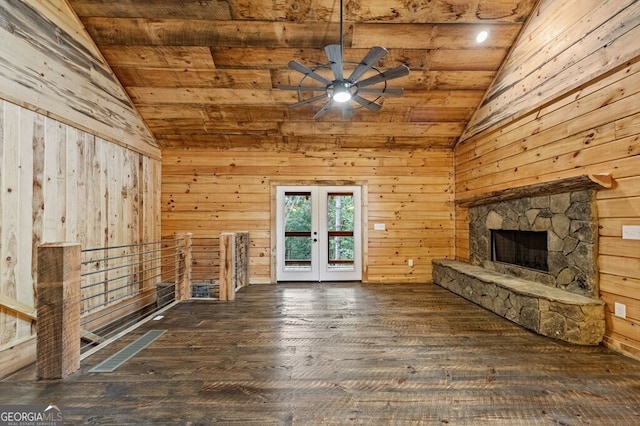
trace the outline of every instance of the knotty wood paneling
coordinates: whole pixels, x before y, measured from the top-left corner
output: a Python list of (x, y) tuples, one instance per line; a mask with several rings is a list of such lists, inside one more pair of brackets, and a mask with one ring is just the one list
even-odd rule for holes
[(547, 0), (540, 3), (538, 12), (533, 14), (514, 46), (513, 53), (502, 67), (494, 83), (487, 92), (480, 106), (461, 137), (464, 140), (505, 120), (519, 117), (540, 106), (555, 99), (634, 58), (640, 53), (640, 45), (636, 42), (640, 20), (640, 3), (634, 0), (622, 0), (614, 2), (604, 2), (593, 0), (559, 3)]
[[(616, 181), (613, 188), (597, 190), (597, 208), (599, 216), (599, 237), (598, 260), (600, 291), (606, 306), (607, 329), (605, 342), (608, 346), (640, 359), (640, 240), (622, 240), (622, 225), (640, 225), (640, 97), (640, 58), (635, 51), (637, 43), (619, 45), (615, 37), (638, 38), (640, 34), (636, 13), (616, 13), (622, 8), (637, 8), (640, 4), (626, 1), (612, 3), (590, 2), (572, 3), (571, 14), (561, 14), (569, 5), (558, 2), (541, 2), (540, 11), (524, 33), (534, 39), (524, 37), (503, 66), (503, 70), (530, 69), (532, 77), (544, 72), (543, 82), (536, 88), (546, 99), (544, 105), (539, 104), (541, 99), (528, 92), (536, 87), (528, 84), (528, 80), (505, 82), (518, 76), (504, 74), (489, 90), (485, 106), (479, 110), (466, 131), (466, 136), (473, 135), (455, 148), (456, 197), (462, 199), (520, 186), (543, 183), (584, 174), (611, 173)], [(469, 255), (467, 209), (456, 208), (456, 257), (467, 260)], [(605, 41), (607, 54), (593, 44), (595, 35), (583, 36), (590, 26), (600, 25), (611, 30)], [(615, 302), (626, 304), (626, 319), (613, 316)], [(557, 59), (551, 61), (547, 54), (559, 48)], [(550, 22), (566, 26), (554, 29)], [(538, 52), (533, 52), (534, 47), (547, 46)], [(594, 34), (604, 35), (599, 29), (594, 29)], [(587, 67), (579, 74), (576, 67)], [(549, 71), (553, 61), (556, 71)], [(494, 100), (491, 93), (501, 93)], [(567, 78), (568, 73), (575, 74), (575, 78)], [(569, 55), (573, 60), (560, 59)], [(509, 105), (500, 103), (510, 99)]]
[(34, 321), (25, 308), (35, 307), (37, 270), (36, 249), (43, 242), (80, 242), (84, 248), (159, 240), (159, 212), (160, 152), (155, 141), (124, 90), (66, 1), (5, 1), (0, 9), (0, 120), (0, 255), (0, 293), (7, 302), (0, 305), (0, 377), (34, 361)]
[(97, 135), (114, 143), (122, 144), (150, 156), (159, 157), (159, 151), (153, 137), (137, 113), (126, 93), (75, 15), (65, 1), (42, 2), (37, 0), (3, 2), (0, 19), (4, 23), (0, 28), (0, 97), (20, 105)]
[[(467, 49), (452, 49), (444, 47), (439, 49), (412, 49), (407, 46), (393, 49), (379, 62), (382, 68), (392, 67), (399, 63), (404, 63), (412, 70), (425, 70), (440, 71), (444, 70), (467, 71), (494, 71), (498, 69), (500, 64), (506, 55), (508, 48), (473, 49), (470, 44)], [(321, 64), (326, 62), (326, 55), (324, 50), (304, 48), (269, 48), (255, 47), (251, 48), (251, 54), (247, 55), (246, 49), (231, 47), (219, 47), (213, 46), (210, 51), (217, 67), (238, 69), (244, 67), (257, 68), (280, 69), (293, 58), (306, 64)], [(366, 48), (346, 48), (343, 53), (345, 61), (358, 62), (369, 52), (370, 46)], [(101, 48), (107, 52), (119, 49), (120, 47), (105, 46)], [(188, 49), (184, 47), (164, 47), (161, 49)], [(139, 46), (135, 46), (130, 49), (147, 49)]]
[[(515, 3), (509, 0), (484, 0), (472, 2), (465, 1), (437, 0), (409, 3), (403, 0), (382, 1), (360, 0), (349, 0), (345, 12), (345, 19), (352, 21), (411, 22), (415, 20), (433, 22), (445, 22), (456, 21), (466, 23), (479, 23), (490, 18), (503, 23), (524, 21), (533, 1), (526, 0)], [(233, 16), (238, 19), (279, 20), (287, 20), (302, 19), (324, 21), (337, 18), (339, 11), (336, 0), (319, 0), (301, 3), (297, 0), (273, 1), (251, 0), (228, 0)]]
[[(347, 121), (337, 108), (332, 108), (320, 122), (382, 123), (380, 127), (401, 129), (399, 137), (411, 138), (394, 147), (404, 149), (453, 147), (538, 0), (482, 0), (478, 1), (436, 0), (427, 2), (351, 0), (344, 3), (344, 25), (340, 25), (340, 2), (336, 0), (318, 0), (303, 2), (292, 0), (265, 1), (251, 0), (181, 1), (179, 7), (175, 0), (134, 2), (130, 0), (69, 0), (72, 6), (139, 110), (155, 110), (152, 114), (143, 113), (145, 121), (162, 147), (190, 146), (234, 139), (234, 146), (275, 148), (265, 142), (265, 136), (274, 137), (278, 147), (289, 144), (292, 128), (298, 137), (309, 136), (305, 131), (315, 126), (312, 118), (321, 106), (321, 98), (304, 107), (289, 110), (288, 105), (321, 94), (305, 91), (299, 99), (297, 92), (281, 90), (279, 85), (318, 84), (288, 67), (289, 61), (297, 61), (332, 79), (324, 47), (344, 41), (344, 68), (347, 76), (375, 44), (390, 50), (362, 79), (404, 64), (411, 70), (408, 76), (392, 80), (391, 86), (404, 88), (404, 95), (398, 98), (368, 99), (384, 105), (379, 113), (357, 109)], [(348, 147), (377, 149), (385, 146), (356, 127), (340, 136), (355, 135)], [(422, 134), (401, 128), (412, 123), (428, 123), (436, 128), (450, 127), (446, 135), (425, 141)], [(162, 113), (182, 109), (194, 112), (190, 119), (176, 120)], [(474, 39), (480, 30), (489, 30), (490, 37), (481, 45)], [(220, 116), (208, 114), (219, 107)], [(377, 134), (379, 128), (364, 127)], [(382, 126), (391, 122), (401, 124), (397, 126)]]
[[(143, 241), (160, 241), (159, 201), (160, 162), (133, 151), (6, 101), (0, 101), (0, 259), (0, 294), (20, 306), (35, 307), (35, 281), (37, 277), (36, 248), (41, 243), (66, 241), (80, 243), (83, 248), (90, 248), (137, 243)], [(34, 352), (31, 346), (19, 345), (31, 339), (35, 332), (34, 324), (29, 317), (14, 310), (0, 306), (0, 377), (34, 360)]]
[[(364, 248), (366, 257), (365, 282), (425, 282), (431, 280), (431, 259), (453, 256), (452, 175), (452, 154), (450, 150), (420, 150), (408, 151), (388, 149), (356, 150), (352, 149), (333, 150), (277, 151), (219, 149), (199, 147), (190, 149), (170, 148), (163, 150), (162, 182), (162, 232), (166, 237), (178, 232), (193, 232), (194, 237), (206, 237), (226, 231), (249, 231), (251, 240), (250, 253), (250, 272), (252, 282), (270, 282), (272, 275), (272, 184), (346, 182), (366, 183), (367, 199), (365, 222), (368, 236)], [(385, 223), (386, 231), (373, 230), (374, 223)], [(414, 259), (414, 268), (407, 267), (407, 259)]]

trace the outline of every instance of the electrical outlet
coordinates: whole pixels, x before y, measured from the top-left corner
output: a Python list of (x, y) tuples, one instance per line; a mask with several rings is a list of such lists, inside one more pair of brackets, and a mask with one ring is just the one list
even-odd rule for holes
[(413, 267), (414, 265), (413, 259), (408, 259), (408, 265), (409, 267)]
[(614, 304), (614, 312), (615, 316), (622, 318), (626, 318), (626, 305), (616, 302)]

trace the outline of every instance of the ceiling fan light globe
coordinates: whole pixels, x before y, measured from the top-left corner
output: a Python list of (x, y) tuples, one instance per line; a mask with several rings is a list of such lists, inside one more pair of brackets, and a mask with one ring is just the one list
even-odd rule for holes
[(336, 91), (333, 95), (333, 101), (341, 103), (346, 102), (350, 100), (351, 98), (351, 93), (347, 91)]

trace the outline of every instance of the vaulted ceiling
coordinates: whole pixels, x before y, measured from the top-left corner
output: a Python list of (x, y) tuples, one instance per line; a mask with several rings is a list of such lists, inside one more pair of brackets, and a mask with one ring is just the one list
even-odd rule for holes
[[(324, 46), (340, 43), (340, 0), (68, 0), (162, 147), (190, 146), (278, 148), (311, 145), (343, 147), (450, 148), (456, 143), (524, 24), (534, 9), (536, 0), (344, 0), (343, 36), (345, 69), (356, 66), (373, 46), (384, 46), (389, 52), (375, 65), (381, 72), (405, 64), (411, 69), (409, 75), (389, 81), (389, 86), (405, 88), (402, 97), (384, 97), (376, 101), (383, 107), (375, 113), (355, 103), (352, 116), (344, 119), (340, 108), (333, 107), (319, 119), (312, 118), (325, 102), (317, 101), (294, 109), (288, 106), (301, 100), (297, 91), (280, 90), (277, 85), (300, 85), (303, 74), (289, 68), (288, 62), (294, 60), (312, 69), (328, 63)], [(482, 44), (474, 39), (481, 30), (489, 31), (488, 39)], [(322, 93), (306, 92), (304, 98)]]

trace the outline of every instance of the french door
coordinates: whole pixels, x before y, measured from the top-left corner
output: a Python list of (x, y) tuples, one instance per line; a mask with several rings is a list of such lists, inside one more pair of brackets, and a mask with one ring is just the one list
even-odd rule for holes
[(277, 281), (337, 281), (362, 279), (361, 222), (361, 188), (357, 186), (279, 186), (276, 191), (277, 207), (276, 245)]

